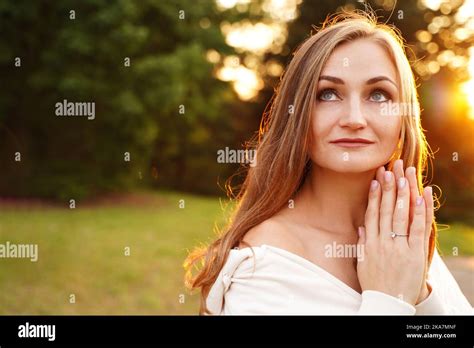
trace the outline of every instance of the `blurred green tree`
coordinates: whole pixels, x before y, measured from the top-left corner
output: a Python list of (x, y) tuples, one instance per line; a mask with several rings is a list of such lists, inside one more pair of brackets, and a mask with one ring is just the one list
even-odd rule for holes
[[(217, 166), (215, 148), (226, 141), (232, 142), (231, 124), (223, 106), (236, 98), (225, 82), (212, 78), (213, 65), (205, 58), (207, 50), (212, 48), (224, 53), (231, 53), (219, 28), (222, 13), (216, 10), (214, 0), (196, 2), (151, 0), (137, 1), (120, 0), (116, 1), (89, 0), (84, 1), (1, 1), (0, 6), (0, 29), (5, 38), (0, 43), (0, 69), (3, 88), (0, 97), (0, 193), (6, 195), (35, 196), (59, 198), (84, 197), (106, 191), (122, 190), (133, 186), (140, 181), (154, 180), (159, 185), (201, 190), (215, 190), (215, 173), (226, 168)], [(95, 120), (82, 117), (56, 117), (55, 104), (64, 100), (71, 102), (95, 102)], [(15, 152), (20, 152), (21, 161), (15, 161)], [(202, 180), (195, 180), (198, 172)]]

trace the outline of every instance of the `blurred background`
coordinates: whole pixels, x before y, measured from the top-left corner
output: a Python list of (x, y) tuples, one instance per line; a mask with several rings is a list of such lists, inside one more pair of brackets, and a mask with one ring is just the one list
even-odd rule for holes
[[(422, 123), (435, 156), (425, 181), (435, 186), (442, 207), (438, 212), (440, 250), (472, 305), (474, 301), (474, 173), (474, 0), (363, 1), (305, 0), (122, 0), (46, 1), (0, 0), (0, 238), (0, 243), (38, 244), (38, 262), (27, 259), (0, 258), (0, 314), (197, 314), (199, 297), (184, 289), (182, 264), (189, 249), (214, 237), (214, 227), (224, 223), (228, 204), (224, 188), (226, 180), (239, 168), (239, 163), (221, 163), (217, 160), (218, 150), (242, 149), (258, 129), (260, 118), (295, 48), (328, 16), (338, 10), (373, 7), (382, 20), (399, 27), (408, 45), (408, 53), (417, 77), (422, 108)], [(56, 116), (56, 102), (95, 102), (95, 118)], [(242, 174), (231, 182), (238, 187)]]

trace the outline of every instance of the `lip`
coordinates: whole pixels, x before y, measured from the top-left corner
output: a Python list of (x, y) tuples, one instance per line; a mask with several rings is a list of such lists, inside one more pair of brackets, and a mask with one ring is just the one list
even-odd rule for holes
[(364, 147), (373, 144), (374, 142), (364, 138), (342, 138), (335, 140), (330, 142), (330, 143), (343, 147), (348, 147), (352, 148), (357, 147)]

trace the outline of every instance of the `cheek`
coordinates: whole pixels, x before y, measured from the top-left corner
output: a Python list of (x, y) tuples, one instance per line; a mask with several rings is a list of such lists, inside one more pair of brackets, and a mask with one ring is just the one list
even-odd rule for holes
[(390, 147), (391, 144), (396, 145), (399, 140), (401, 128), (401, 119), (398, 117), (393, 117), (392, 119), (386, 120), (384, 122), (377, 124), (374, 130), (378, 137), (381, 144)]
[(390, 159), (397, 147), (400, 138), (401, 124), (401, 120), (399, 117), (395, 117), (391, 120), (386, 120), (374, 126), (373, 130), (376, 135), (378, 139), (378, 148), (376, 157), (384, 161)]
[(332, 161), (340, 156), (328, 142), (333, 136), (334, 130), (337, 126), (338, 119), (335, 116), (335, 110), (330, 110), (327, 108), (322, 107), (318, 108), (314, 108), (317, 110), (317, 117), (315, 112), (313, 113), (311, 121), (311, 138), (309, 146), (309, 156), (313, 162), (323, 167), (329, 166)]
[(315, 107), (312, 115), (311, 124), (312, 146), (313, 148), (326, 139), (330, 133), (332, 128), (334, 128), (336, 122), (334, 116), (329, 113), (325, 108), (321, 107)]

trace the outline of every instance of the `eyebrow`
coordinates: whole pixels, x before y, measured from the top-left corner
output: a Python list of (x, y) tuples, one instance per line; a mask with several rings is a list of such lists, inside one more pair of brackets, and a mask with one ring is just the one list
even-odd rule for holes
[[(371, 85), (369, 84), (374, 84), (380, 81), (387, 81), (393, 84), (398, 89), (397, 85), (394, 81), (389, 78), (385, 76), (377, 76), (366, 81), (366, 84)], [(341, 84), (343, 85), (345, 84), (343, 80), (333, 76), (324, 75), (320, 76), (319, 81), (323, 80), (327, 80), (337, 84)]]

